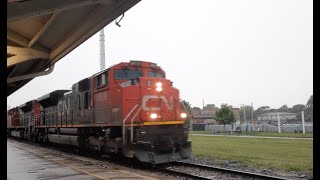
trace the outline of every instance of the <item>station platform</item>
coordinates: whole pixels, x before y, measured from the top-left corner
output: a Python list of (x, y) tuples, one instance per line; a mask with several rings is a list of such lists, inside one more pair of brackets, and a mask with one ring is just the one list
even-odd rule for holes
[(7, 180), (19, 180), (23, 179), (27, 180), (40, 179), (55, 179), (64, 180), (79, 179), (83, 180), (108, 179), (149, 179), (147, 180), (162, 179), (156, 175), (138, 171), (124, 167), (110, 164), (110, 163), (94, 160), (92, 159), (66, 153), (59, 151), (25, 143), (10, 139), (7, 139)]

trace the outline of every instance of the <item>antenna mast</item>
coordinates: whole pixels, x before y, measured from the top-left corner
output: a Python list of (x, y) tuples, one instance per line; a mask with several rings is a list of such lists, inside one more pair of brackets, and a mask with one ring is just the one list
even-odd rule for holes
[(100, 70), (104, 70), (105, 68), (105, 45), (104, 32), (104, 28), (100, 30)]

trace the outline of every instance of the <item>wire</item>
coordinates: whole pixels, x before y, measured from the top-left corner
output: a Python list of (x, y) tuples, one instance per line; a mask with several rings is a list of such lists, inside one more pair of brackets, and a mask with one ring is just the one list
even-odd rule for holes
[(118, 21), (117, 19), (115, 22), (115, 24), (120, 27), (122, 26), (119, 24), (122, 19), (123, 19), (124, 15), (124, 12)]

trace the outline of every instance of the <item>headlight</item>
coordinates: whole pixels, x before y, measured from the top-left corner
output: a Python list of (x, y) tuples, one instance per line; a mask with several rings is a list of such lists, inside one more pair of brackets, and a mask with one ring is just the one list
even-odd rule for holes
[(162, 82), (157, 82), (156, 85), (158, 87), (162, 87)]
[(154, 119), (158, 117), (158, 115), (154, 113), (153, 113), (149, 116), (153, 119)]
[(186, 118), (187, 116), (187, 114), (185, 113), (181, 113), (180, 117), (181, 115), (181, 118)]
[(156, 91), (161, 92), (162, 90), (162, 82), (157, 82), (156, 85)]
[(157, 86), (156, 91), (161, 92), (162, 91), (162, 87), (158, 87)]

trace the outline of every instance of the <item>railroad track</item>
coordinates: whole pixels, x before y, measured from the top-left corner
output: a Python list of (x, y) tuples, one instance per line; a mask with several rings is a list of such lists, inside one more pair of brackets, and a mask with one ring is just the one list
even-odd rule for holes
[[(262, 174), (243, 171), (226, 168), (198, 164), (183, 162), (173, 162), (175, 163), (170, 163), (170, 165), (159, 167), (160, 170), (165, 172), (169, 174), (172, 174), (177, 176), (181, 176), (186, 178), (206, 180), (219, 179), (252, 179), (256, 179), (277, 180), (290, 180), (286, 178), (267, 175)], [(200, 171), (207, 171), (204, 173), (200, 173)], [(205, 175), (200, 175), (202, 174), (207, 174)]]

